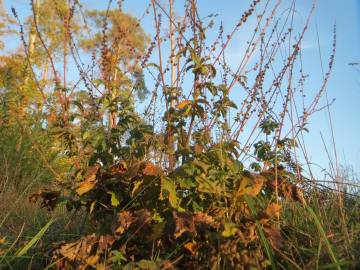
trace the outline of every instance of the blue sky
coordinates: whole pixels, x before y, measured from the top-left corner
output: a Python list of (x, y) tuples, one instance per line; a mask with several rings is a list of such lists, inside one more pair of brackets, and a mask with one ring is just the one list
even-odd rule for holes
[[(317, 43), (316, 24), (318, 28), (324, 67), (326, 67), (332, 43), (332, 30), (335, 23), (337, 28), (337, 46), (334, 70), (328, 85), (328, 96), (330, 100), (336, 99), (331, 108), (337, 149), (340, 163), (354, 166), (355, 170), (360, 171), (360, 141), (359, 137), (360, 129), (360, 75), (347, 63), (354, 62), (360, 62), (360, 0), (319, 0), (317, 5), (316, 12), (313, 18), (308, 32), (303, 43), (304, 53), (304, 63), (306, 71), (309, 75), (311, 84), (307, 84), (309, 94), (314, 93), (319, 88), (322, 76)], [(311, 119), (309, 127), (310, 133), (306, 138), (311, 160), (326, 168), (328, 159), (323, 148), (320, 133), (323, 132), (325, 143), (329, 147), (331, 143), (331, 137), (329, 131), (329, 123), (326, 111), (316, 113)], [(244, 10), (248, 6), (250, 1), (228, 0), (219, 1), (211, 0), (198, 0), (199, 8), (202, 16), (218, 12), (218, 21), (223, 21), (225, 29), (229, 31), (238, 20)], [(124, 0), (124, 10), (139, 17), (149, 2), (148, 0)], [(10, 6), (14, 6), (22, 17), (29, 15), (29, 0), (4, 0), (5, 7), (9, 10)], [(295, 18), (299, 24), (304, 21), (310, 6), (310, 1), (298, 0), (296, 5), (297, 13)], [(241, 36), (230, 45), (228, 55), (230, 60), (236, 64), (236, 60), (243, 50)], [(102, 9), (106, 7), (107, 1), (103, 0), (82, 0), (81, 2), (86, 6), (97, 9)], [(147, 33), (151, 33), (153, 29), (153, 19), (145, 18), (141, 23)], [(182, 10), (183, 1), (175, 0), (175, 10)], [(291, 4), (291, 0), (283, 0), (283, 10)], [(250, 33), (241, 33), (245, 36)], [(325, 104), (323, 99), (321, 104)]]

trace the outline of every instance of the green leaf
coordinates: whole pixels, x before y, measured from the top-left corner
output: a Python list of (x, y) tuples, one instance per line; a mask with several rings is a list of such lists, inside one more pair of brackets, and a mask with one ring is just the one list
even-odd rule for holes
[(169, 200), (170, 204), (173, 208), (179, 208), (179, 199), (177, 195), (176, 188), (175, 184), (172, 181), (172, 180), (166, 177), (162, 177), (161, 180), (161, 187), (160, 198), (162, 201), (165, 197), (166, 198)]
[(141, 269), (145, 269), (149, 270), (149, 269), (153, 270), (158, 269), (158, 268), (155, 262), (148, 260), (143, 260), (145, 259), (141, 260), (137, 263), (138, 268), (139, 266), (140, 268)]
[(120, 203), (120, 202), (117, 197), (115, 193), (111, 191), (112, 192), (106, 192), (111, 195), (111, 205), (115, 207), (119, 205)]
[(116, 262), (118, 263), (122, 261), (126, 262), (127, 260), (122, 253), (117, 250), (112, 250), (111, 252), (113, 256), (111, 258), (111, 262), (112, 260), (115, 264)]

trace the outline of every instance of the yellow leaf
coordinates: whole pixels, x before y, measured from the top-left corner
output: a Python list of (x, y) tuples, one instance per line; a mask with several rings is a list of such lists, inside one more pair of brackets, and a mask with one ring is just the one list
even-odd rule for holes
[(180, 109), (184, 109), (187, 105), (191, 103), (191, 101), (189, 100), (185, 100), (183, 101), (177, 105), (177, 108)]
[(225, 237), (231, 237), (235, 235), (238, 231), (238, 227), (237, 229), (236, 224), (232, 223), (225, 223), (224, 225), (224, 229), (222, 233), (222, 236)]
[(102, 264), (96, 264), (95, 269), (98, 270), (105, 270), (106, 269), (104, 265)]
[(93, 212), (96, 204), (96, 201), (93, 201), (90, 206), (90, 214)]
[(137, 194), (140, 189), (141, 185), (142, 187), (143, 181), (141, 180), (137, 181), (134, 183), (134, 184), (133, 188), (131, 192), (131, 197), (133, 197)]
[(86, 260), (87, 265), (91, 266), (92, 265), (93, 265), (97, 263), (99, 259), (99, 255), (92, 255), (94, 256), (89, 256)]
[(113, 192), (106, 192), (111, 195), (111, 205), (115, 207), (119, 205), (120, 203), (120, 202), (117, 197), (115, 193)]
[(76, 193), (80, 196), (88, 192), (94, 188), (96, 184), (96, 175), (94, 174), (92, 175), (90, 175), (86, 180), (82, 182), (76, 190)]

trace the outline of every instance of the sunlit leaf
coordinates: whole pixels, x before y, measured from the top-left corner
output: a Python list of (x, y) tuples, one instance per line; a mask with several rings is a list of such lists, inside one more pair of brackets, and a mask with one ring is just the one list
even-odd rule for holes
[(178, 110), (179, 109), (183, 109), (192, 102), (189, 100), (185, 100), (181, 102), (177, 105)]
[(84, 181), (80, 184), (76, 190), (76, 193), (80, 196), (88, 192), (93, 189), (96, 185), (97, 181), (96, 180), (96, 175), (91, 175)]
[(158, 175), (160, 171), (159, 168), (150, 162), (146, 162), (145, 169), (144, 167), (143, 173), (144, 175), (149, 176), (154, 176)]
[(166, 198), (168, 198), (169, 201), (171, 206), (174, 208), (178, 208), (179, 206), (179, 199), (177, 195), (176, 188), (176, 187), (173, 181), (170, 179), (166, 177), (162, 177), (161, 180), (161, 188), (160, 199), (162, 200)]
[(107, 193), (111, 195), (111, 205), (115, 207), (119, 205), (120, 203), (120, 202), (117, 197), (115, 193), (113, 192), (109, 192)]
[(224, 226), (224, 230), (222, 232), (222, 236), (225, 237), (231, 237), (235, 235), (237, 233), (238, 229), (236, 225), (237, 224), (231, 223), (225, 223)]
[(184, 243), (184, 248), (188, 250), (188, 252), (189, 250), (191, 254), (194, 255), (197, 253), (198, 245), (195, 241), (191, 241), (193, 242), (189, 242), (185, 244)]

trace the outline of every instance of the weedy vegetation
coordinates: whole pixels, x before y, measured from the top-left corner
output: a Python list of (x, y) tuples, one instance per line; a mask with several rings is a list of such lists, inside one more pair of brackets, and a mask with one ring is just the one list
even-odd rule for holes
[[(183, 10), (174, 10), (174, 0), (146, 0), (143, 16), (137, 19), (124, 11), (122, 2), (106, 1), (105, 10), (88, 10), (86, 1), (70, 0), (30, 0), (31, 16), (23, 19), (13, 7), (11, 15), (1, 11), (0, 34), (18, 41), (18, 49), (0, 55), (0, 269), (359, 269), (360, 231), (360, 201), (357, 180), (346, 181), (349, 177), (337, 162), (331, 163), (328, 180), (317, 179), (309, 160), (304, 138), (311, 116), (320, 110), (329, 110), (330, 103), (323, 105), (326, 88), (333, 67), (336, 47), (336, 27), (333, 32), (332, 51), (324, 68), (323, 80), (315, 93), (307, 84), (308, 75), (303, 67), (302, 43), (316, 8), (315, 2), (300, 26), (294, 22), (297, 1), (289, 1), (285, 10), (282, 1), (253, 0), (229, 33), (213, 13), (204, 17), (196, 0), (183, 0)], [(236, 59), (236, 68), (228, 63), (227, 51), (243, 30), (251, 32), (250, 39), (240, 41), (244, 53)], [(150, 18), (153, 24), (153, 32), (146, 33), (141, 26), (143, 21)]]

